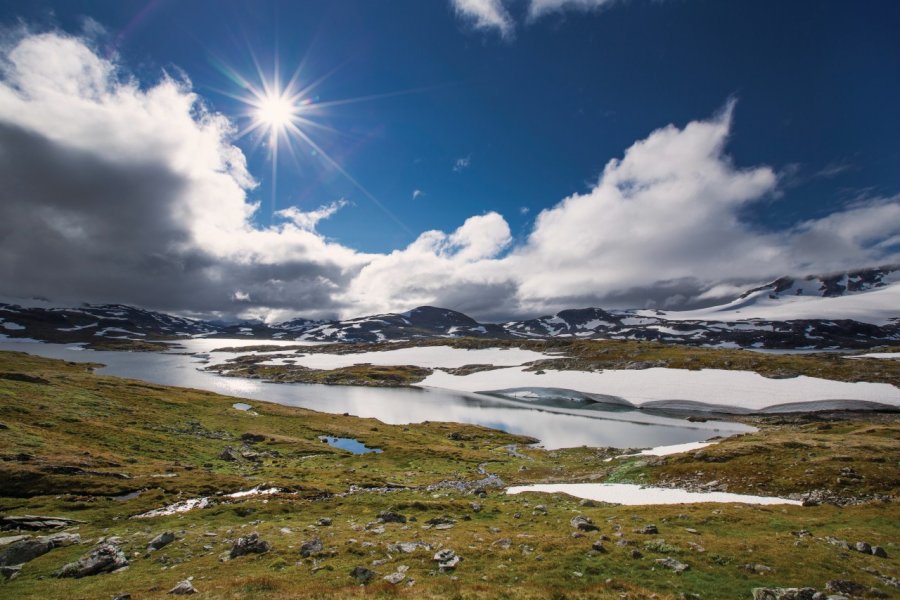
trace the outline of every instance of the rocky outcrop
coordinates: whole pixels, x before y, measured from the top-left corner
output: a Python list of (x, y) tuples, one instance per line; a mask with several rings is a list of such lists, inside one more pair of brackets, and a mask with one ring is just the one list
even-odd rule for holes
[(130, 564), (123, 551), (117, 544), (109, 542), (103, 542), (88, 554), (76, 561), (65, 565), (56, 572), (57, 577), (66, 577), (79, 578), (112, 572), (126, 567)]
[(254, 532), (248, 535), (239, 538), (235, 542), (229, 554), (229, 558), (233, 559), (248, 554), (260, 554), (268, 552), (272, 546), (266, 541), (261, 540), (257, 532)]
[(0, 566), (12, 566), (26, 563), (58, 547), (80, 543), (80, 536), (76, 534), (60, 533), (55, 535), (36, 537), (26, 537), (0, 548)]

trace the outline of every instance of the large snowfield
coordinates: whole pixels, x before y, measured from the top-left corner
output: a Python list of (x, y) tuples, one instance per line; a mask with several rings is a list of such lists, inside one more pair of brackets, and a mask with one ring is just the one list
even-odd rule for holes
[(610, 484), (579, 483), (575, 484), (538, 484), (510, 487), (507, 491), (508, 495), (529, 492), (552, 493), (562, 493), (575, 497), (598, 501), (632, 506), (700, 503), (738, 503), (768, 505), (777, 505), (781, 504), (800, 505), (801, 501), (779, 498), (737, 494), (722, 492), (692, 492), (680, 489), (645, 487), (633, 484)]
[[(290, 358), (295, 364), (317, 369), (332, 369), (361, 364), (366, 364), (390, 366), (408, 365), (432, 368), (456, 368), (468, 365), (480, 364), (500, 366), (517, 366), (533, 361), (550, 357), (542, 353), (514, 348), (459, 349), (447, 346), (426, 346), (384, 351), (344, 354), (322, 354), (314, 353)], [(284, 360), (274, 359), (262, 364), (283, 364)]]
[(884, 325), (897, 318), (900, 305), (900, 283), (865, 292), (834, 297), (783, 294), (776, 298), (770, 298), (767, 291), (758, 292), (749, 297), (736, 300), (730, 303), (709, 308), (686, 311), (672, 311), (659, 314), (655, 311), (635, 311), (640, 315), (682, 321), (719, 321), (730, 322), (757, 319), (771, 321), (780, 321), (810, 319), (836, 320), (847, 319), (879, 325)]

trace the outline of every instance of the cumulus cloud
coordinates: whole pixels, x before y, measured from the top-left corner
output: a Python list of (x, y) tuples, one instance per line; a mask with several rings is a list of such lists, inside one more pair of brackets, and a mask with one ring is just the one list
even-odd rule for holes
[(457, 14), (472, 24), (478, 30), (495, 30), (502, 36), (507, 38), (513, 35), (514, 29), (514, 22), (502, 0), (451, 0), (451, 3)]
[(733, 102), (711, 118), (659, 128), (609, 162), (590, 191), (573, 195), (540, 212), (522, 241), (515, 244), (507, 221), (495, 211), (469, 218), (454, 231), (426, 231), (406, 247), (386, 254), (367, 254), (328, 240), (315, 227), (347, 204), (342, 200), (311, 210), (283, 209), (272, 227), (255, 226), (254, 181), (241, 150), (231, 143), (235, 127), (226, 117), (207, 110), (187, 81), (164, 75), (147, 86), (128, 77), (115, 61), (100, 57), (84, 40), (55, 33), (22, 36), (2, 52), (0, 79), (0, 295), (41, 296), (68, 302), (123, 302), (156, 309), (198, 314), (330, 317), (403, 310), (426, 304), (458, 309), (480, 318), (501, 319), (577, 306), (683, 306), (728, 296), (747, 284), (774, 277), (900, 261), (900, 197), (860, 199), (846, 209), (781, 230), (761, 231), (742, 221), (740, 214), (760, 199), (775, 201), (781, 179), (771, 166), (735, 166), (726, 149), (734, 115)]
[(165, 75), (147, 88), (122, 73), (117, 64), (98, 55), (83, 40), (55, 33), (22, 36), (4, 51), (0, 89), (0, 278), (4, 294), (37, 295), (72, 301), (122, 301), (169, 310), (238, 312), (246, 295), (264, 305), (315, 311), (336, 309), (335, 293), (365, 261), (365, 256), (325, 240), (311, 229), (327, 213), (284, 213), (293, 219), (274, 228), (258, 229), (250, 224), (258, 205), (249, 199), (255, 185), (242, 152), (229, 142), (234, 126), (224, 116), (207, 111), (188, 83)]
[(498, 215), (491, 217), (494, 243), (486, 242), (476, 250), (449, 257), (444, 250), (450, 238), (470, 236), (475, 227), (464, 227), (452, 235), (429, 231), (409, 248), (375, 260), (364, 268), (351, 286), (355, 300), (389, 298), (392, 305), (412, 306), (447, 298), (451, 290), (462, 288), (491, 300), (487, 313), (535, 314), (574, 306), (677, 307), (720, 299), (745, 288), (748, 282), (758, 282), (789, 273), (823, 272), (899, 260), (900, 208), (896, 198), (871, 200), (821, 219), (806, 221), (784, 231), (759, 231), (741, 220), (741, 211), (754, 202), (773, 197), (780, 179), (771, 167), (740, 168), (725, 152), (736, 105), (730, 101), (718, 115), (680, 127), (670, 125), (657, 130), (625, 151), (623, 158), (611, 160), (590, 192), (570, 196), (539, 214), (525, 242), (509, 250)]
[(316, 227), (320, 221), (327, 219), (349, 203), (345, 200), (340, 198), (340, 200), (324, 205), (313, 211), (302, 211), (296, 207), (290, 207), (275, 212), (275, 216), (288, 220), (302, 230), (307, 231), (315, 231)]

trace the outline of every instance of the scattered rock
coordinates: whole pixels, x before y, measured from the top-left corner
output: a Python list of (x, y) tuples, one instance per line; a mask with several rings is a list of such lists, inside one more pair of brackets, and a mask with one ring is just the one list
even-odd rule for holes
[(20, 573), (22, 565), (12, 565), (8, 566), (0, 566), (0, 575), (6, 580), (11, 580), (17, 577)]
[(247, 443), (253, 443), (262, 442), (266, 440), (266, 436), (261, 434), (248, 433), (241, 434), (241, 441)]
[(814, 600), (818, 594), (816, 590), (812, 588), (753, 588), (752, 595), (753, 600)]
[(545, 505), (539, 504), (534, 507), (533, 512), (534, 515), (539, 515), (537, 514), (545, 515), (547, 514), (547, 510)]
[(593, 551), (600, 553), (608, 553), (607, 549), (603, 546), (602, 542), (598, 540), (598, 541), (593, 542), (592, 546), (591, 547)]
[(460, 561), (462, 559), (451, 549), (444, 549), (439, 551), (434, 555), (433, 559), (438, 562), (438, 566), (441, 571), (454, 569)]
[(681, 573), (690, 569), (690, 566), (677, 560), (670, 557), (662, 559), (657, 559), (655, 562), (660, 565), (672, 570), (676, 573)]
[(877, 546), (871, 546), (871, 554), (878, 557), (883, 558), (887, 558), (888, 556), (886, 552), (883, 547)]
[(846, 594), (853, 596), (861, 596), (867, 592), (866, 586), (849, 580), (837, 580), (831, 580), (826, 583), (826, 589), (830, 592), (834, 592)]
[(659, 533), (657, 526), (654, 524), (648, 524), (643, 527), (635, 529), (634, 530), (635, 533), (641, 534), (654, 535)]
[(234, 462), (238, 461), (240, 457), (236, 451), (230, 446), (226, 446), (223, 450), (218, 456), (219, 459), (225, 461)]
[(754, 564), (745, 564), (740, 566), (739, 568), (746, 571), (758, 574), (767, 574), (773, 572), (773, 568), (763, 564), (756, 563)]
[(320, 553), (324, 550), (324, 546), (321, 540), (316, 538), (305, 542), (301, 546), (300, 551), (300, 555), (305, 558), (307, 557), (316, 555)]
[(483, 508), (481, 504), (477, 502), (470, 502), (470, 507), (473, 512), (477, 513), (481, 512), (482, 508)]
[(332, 520), (333, 519), (325, 517), (327, 518), (320, 518), (316, 523), (320, 526), (331, 526), (332, 524)]
[(27, 515), (19, 516), (4, 516), (0, 517), (0, 530), (35, 530), (54, 529), (77, 524), (83, 524), (86, 522), (60, 517), (41, 516)]
[(67, 577), (80, 578), (114, 571), (128, 566), (129, 562), (121, 548), (114, 543), (106, 542), (98, 546), (88, 554), (76, 561), (65, 565), (56, 572), (56, 577)]
[(577, 530), (585, 532), (599, 531), (599, 529), (590, 518), (580, 515), (570, 519), (570, 525)]
[(427, 526), (436, 529), (447, 529), (451, 528), (455, 525), (456, 521), (453, 519), (446, 516), (441, 516), (430, 519), (425, 522)]
[(147, 552), (148, 554), (152, 552), (160, 549), (168, 545), (176, 539), (174, 533), (170, 532), (165, 532), (156, 536), (148, 543)]
[(166, 593), (176, 595), (188, 595), (198, 593), (198, 592), (190, 580), (183, 580), (170, 590)]
[(112, 600), (132, 600), (130, 593), (124, 593), (122, 594), (118, 594), (112, 598), (114, 599)]
[(579, 501), (579, 505), (583, 507), (596, 507), (596, 503), (592, 500), (588, 499), (583, 499)]
[(512, 545), (511, 539), (507, 538), (503, 538), (493, 542), (491, 545), (494, 546), (498, 546), (504, 550), (509, 550)]
[(392, 553), (401, 553), (410, 554), (419, 550), (430, 551), (432, 550), (432, 546), (427, 543), (419, 541), (414, 541), (412, 542), (399, 542), (388, 546), (388, 551)]
[(406, 577), (406, 573), (409, 567), (405, 565), (400, 565), (395, 573), (392, 573), (383, 577), (384, 580), (391, 584), (396, 585), (402, 582)]
[(631, 558), (636, 559), (640, 559), (644, 556), (643, 555), (640, 551), (636, 549), (632, 549), (630, 553)]
[(354, 579), (361, 584), (365, 585), (372, 579), (376, 576), (375, 572), (367, 568), (360, 566), (358, 566), (353, 568), (350, 572), (350, 576)]
[(260, 554), (268, 552), (272, 547), (269, 543), (260, 539), (257, 531), (246, 536), (240, 537), (234, 544), (229, 554), (229, 558), (233, 559), (244, 555), (253, 553)]
[(394, 512), (388, 511), (384, 511), (378, 514), (378, 520), (383, 523), (407, 523), (407, 517), (401, 514)]

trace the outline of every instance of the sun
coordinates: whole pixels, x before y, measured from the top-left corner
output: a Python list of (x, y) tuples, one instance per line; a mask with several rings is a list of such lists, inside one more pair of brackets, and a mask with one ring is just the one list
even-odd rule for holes
[(259, 99), (255, 107), (255, 119), (261, 125), (267, 127), (274, 132), (279, 132), (284, 130), (293, 123), (298, 111), (298, 107), (287, 94), (270, 93)]

